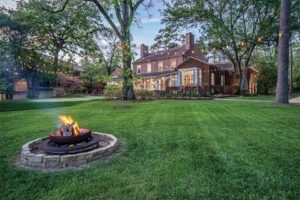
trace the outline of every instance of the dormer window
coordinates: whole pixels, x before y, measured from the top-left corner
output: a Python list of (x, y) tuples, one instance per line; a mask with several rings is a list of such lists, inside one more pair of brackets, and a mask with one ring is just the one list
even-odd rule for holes
[(171, 62), (171, 69), (175, 69), (176, 67), (176, 63), (177, 65), (176, 59), (172, 59)]
[(151, 73), (151, 63), (148, 63), (147, 66), (147, 73)]
[(158, 62), (158, 70), (159, 72), (163, 71), (163, 62)]

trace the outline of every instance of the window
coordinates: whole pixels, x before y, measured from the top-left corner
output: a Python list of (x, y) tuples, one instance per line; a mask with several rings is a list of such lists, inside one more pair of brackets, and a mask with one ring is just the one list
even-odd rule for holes
[(141, 65), (138, 65), (137, 68), (137, 74), (140, 74), (141, 72)]
[(201, 86), (202, 86), (202, 69), (199, 69), (198, 76), (198, 85)]
[(171, 62), (171, 69), (175, 69), (176, 67), (176, 59), (172, 59)]
[(150, 80), (148, 80), (150, 79), (146, 80), (146, 89), (150, 89)]
[(193, 86), (194, 83), (192, 82), (194, 82), (193, 77), (193, 75), (191, 74), (188, 74), (184, 75), (184, 84), (182, 85), (187, 86)]
[(163, 71), (163, 62), (158, 62), (158, 70), (159, 72)]
[(215, 74), (213, 73), (211, 73), (211, 86), (214, 86), (215, 84)]
[(151, 71), (151, 63), (148, 63), (147, 66), (147, 73), (150, 73)]

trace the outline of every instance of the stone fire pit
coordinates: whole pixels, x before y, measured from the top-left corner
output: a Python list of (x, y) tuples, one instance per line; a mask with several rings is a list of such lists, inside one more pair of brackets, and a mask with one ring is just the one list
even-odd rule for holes
[[(28, 168), (37, 169), (45, 171), (52, 171), (63, 170), (71, 168), (75, 168), (87, 166), (87, 164), (100, 159), (115, 152), (117, 148), (118, 141), (116, 137), (109, 134), (93, 132), (91, 137), (98, 138), (97, 143), (93, 148), (87, 149), (83, 152), (79, 153), (76, 151), (72, 153), (72, 148), (76, 148), (76, 146), (72, 146), (66, 147), (63, 146), (59, 148), (66, 148), (71, 150), (66, 153), (61, 154), (60, 152), (50, 153), (44, 150), (40, 147), (49, 139), (49, 137), (39, 138), (35, 140), (29, 142), (23, 145), (21, 154), (20, 158), (17, 162), (18, 165)], [(77, 145), (82, 145), (81, 143)]]
[(75, 122), (71, 116), (62, 115), (58, 116), (62, 123), (61, 127), (57, 131), (53, 132), (47, 137), (40, 138), (29, 142), (23, 146), (20, 158), (16, 163), (20, 166), (47, 171), (52, 171), (68, 169), (68, 168), (83, 167), (89, 163), (102, 158), (115, 152), (117, 147), (117, 138), (114, 136), (109, 134), (93, 132), (86, 128), (79, 128), (78, 122)]

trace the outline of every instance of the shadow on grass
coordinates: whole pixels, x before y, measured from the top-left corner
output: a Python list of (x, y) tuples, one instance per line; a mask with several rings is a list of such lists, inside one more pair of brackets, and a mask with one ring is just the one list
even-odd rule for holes
[(22, 101), (4, 102), (0, 103), (0, 112), (18, 111), (25, 110), (45, 109), (54, 108), (64, 107), (68, 106), (72, 106), (84, 103), (98, 101), (100, 100), (82, 100), (84, 101), (79, 101), (53, 102), (38, 102)]

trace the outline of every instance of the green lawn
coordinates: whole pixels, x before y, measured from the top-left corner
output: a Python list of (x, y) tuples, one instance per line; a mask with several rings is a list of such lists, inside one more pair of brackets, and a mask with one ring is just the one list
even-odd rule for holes
[[(253, 100), (258, 101), (256, 100), (263, 101), (275, 101), (275, 96), (273, 95), (260, 95), (256, 96), (242, 96), (230, 97), (230, 99), (241, 100)], [(289, 95), (289, 99), (300, 96), (300, 92), (296, 92), (291, 95)]]
[[(118, 102), (108, 102), (95, 99), (87, 101), (55, 102), (39, 102), (21, 101), (0, 103), (1, 138), (0, 143), (0, 199), (101, 199), (236, 199), (297, 199), (300, 195), (299, 179), (300, 153), (299, 137), (300, 133), (300, 106), (296, 104), (288, 106), (277, 106), (271, 103), (255, 102), (211, 101), (190, 101), (168, 100), (128, 103), (129, 108), (120, 108)], [(89, 168), (52, 173), (46, 173), (18, 168), (13, 163), (19, 154), (22, 145), (31, 140), (46, 136), (58, 126), (58, 114), (70, 114), (77, 120), (82, 127), (87, 127), (95, 131), (114, 134), (122, 141), (122, 152), (118, 155), (92, 164)]]

